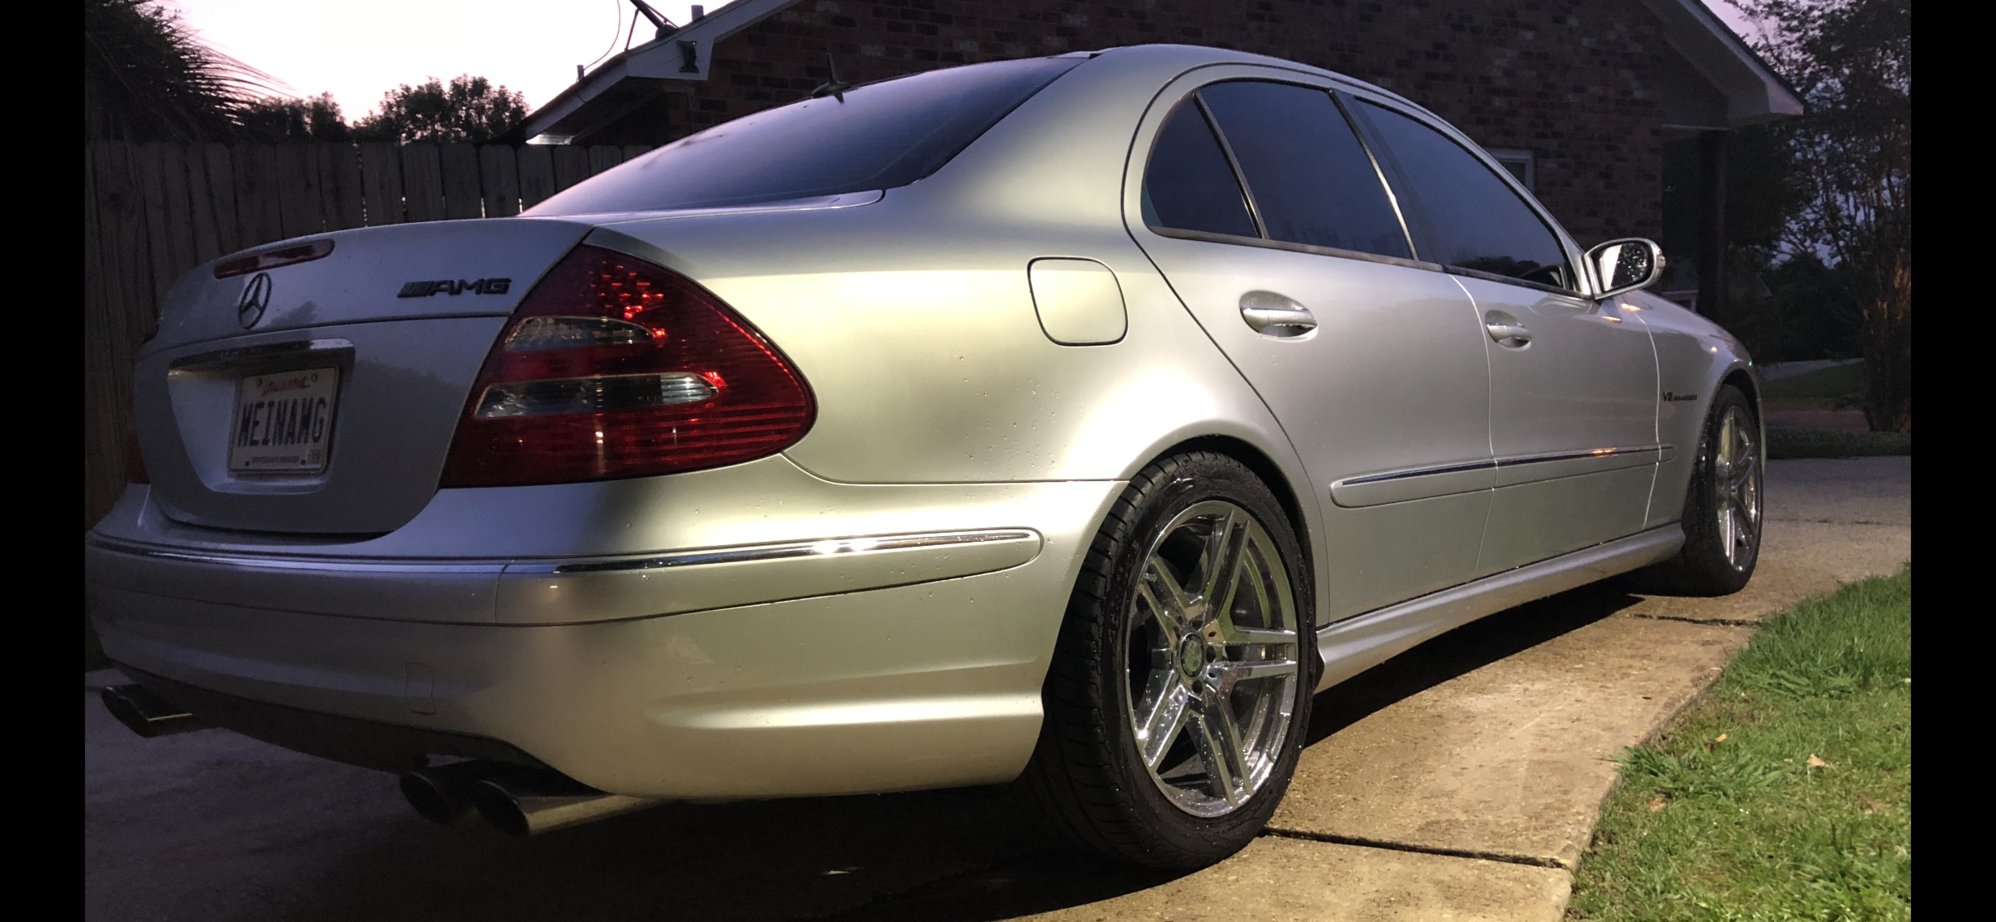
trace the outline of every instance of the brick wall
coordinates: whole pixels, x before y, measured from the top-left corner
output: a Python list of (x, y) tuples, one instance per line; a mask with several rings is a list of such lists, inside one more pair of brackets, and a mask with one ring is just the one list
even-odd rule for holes
[(710, 82), (688, 94), (670, 94), (626, 120), (602, 140), (657, 144), (757, 110), (797, 100), (828, 79), (826, 51), (837, 59), (841, 79), (856, 83), (937, 67), (1143, 43), (1172, 42), (1240, 49), (1324, 67), (1391, 89), (1439, 113), (1486, 147), (1533, 150), (1538, 195), (1584, 246), (1614, 236), (1661, 234), (1661, 121), (1656, 99), (1661, 55), (1672, 54), (1651, 14), (1636, 0), (1501, 3), (1472, 0), (1253, 0), (1237, 3), (1190, 0), (970, 2), (966, 0), (805, 0), (722, 43), (715, 49)]

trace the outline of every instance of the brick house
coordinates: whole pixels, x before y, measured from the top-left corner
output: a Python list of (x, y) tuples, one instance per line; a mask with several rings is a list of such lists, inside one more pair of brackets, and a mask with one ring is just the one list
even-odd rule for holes
[[(1718, 266), (1708, 255), (1723, 244), (1724, 136), (1733, 128), (1803, 112), (1799, 97), (1697, 0), (1411, 0), (1252, 0), (1243, 4), (1206, 0), (1012, 0), (1003, 4), (953, 0), (738, 0), (606, 61), (527, 118), (529, 143), (662, 144), (748, 113), (794, 101), (830, 79), (828, 54), (842, 80), (858, 83), (939, 67), (1145, 43), (1197, 44), (1255, 52), (1337, 71), (1396, 91), (1451, 121), (1510, 167), (1584, 246), (1617, 236), (1662, 237), (1665, 155), (1699, 157), (1701, 188), (1673, 207), (1695, 207), (1700, 231), (1691, 263)], [(1699, 272), (1702, 310), (1724, 304), (1723, 274)]]

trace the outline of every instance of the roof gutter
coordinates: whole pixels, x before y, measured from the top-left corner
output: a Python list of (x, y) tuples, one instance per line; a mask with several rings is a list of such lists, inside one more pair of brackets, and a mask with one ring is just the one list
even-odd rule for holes
[(1767, 64), (1752, 49), (1699, 0), (1641, 0), (1661, 21), (1666, 41), (1727, 99), (1727, 127), (1740, 127), (1804, 114), (1808, 111), (1801, 95)]

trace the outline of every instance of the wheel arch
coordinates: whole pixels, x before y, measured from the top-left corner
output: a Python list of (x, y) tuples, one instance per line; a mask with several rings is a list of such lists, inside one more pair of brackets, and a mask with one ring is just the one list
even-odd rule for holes
[(1139, 469), (1163, 458), (1177, 454), (1205, 451), (1227, 456), (1239, 462), (1264, 483), (1275, 496), (1297, 537), (1312, 574), (1312, 597), (1315, 598), (1316, 566), (1318, 559), (1315, 537), (1299, 494), (1288, 476), (1274, 459), (1251, 442), (1229, 435), (1210, 434), (1191, 437), (1173, 444), (1159, 451), (1139, 465)]

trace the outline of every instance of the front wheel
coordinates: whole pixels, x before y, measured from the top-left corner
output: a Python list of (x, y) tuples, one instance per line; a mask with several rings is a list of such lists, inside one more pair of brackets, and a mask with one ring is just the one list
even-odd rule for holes
[(1308, 562), (1282, 509), (1268, 488), (1241, 464), (1224, 455), (1195, 453), (1159, 460), (1131, 481), (1092, 546), (1072, 599), (1044, 692), (1045, 718), (1038, 748), (1018, 786), (1026, 805), (1065, 837), (1118, 860), (1163, 867), (1201, 867), (1245, 847), (1270, 818), (1294, 771), (1309, 713), (1315, 652)]
[(1720, 387), (1703, 431), (1685, 504), (1683, 526), (1687, 541), (1677, 557), (1659, 566), (1650, 581), (1663, 591), (1683, 595), (1716, 596), (1737, 592), (1748, 583), (1756, 567), (1761, 542), (1764, 459), (1757, 416), (1745, 394), (1732, 385)]

